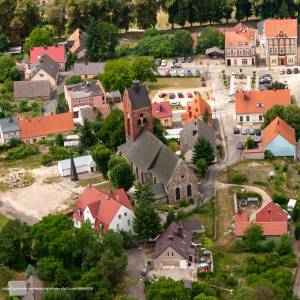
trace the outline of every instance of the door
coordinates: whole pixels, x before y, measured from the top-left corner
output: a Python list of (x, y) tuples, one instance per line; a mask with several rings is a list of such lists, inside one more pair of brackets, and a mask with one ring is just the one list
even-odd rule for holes
[(227, 59), (227, 66), (231, 66), (231, 60), (229, 59)]
[(280, 65), (284, 65), (284, 59), (282, 57), (280, 60)]

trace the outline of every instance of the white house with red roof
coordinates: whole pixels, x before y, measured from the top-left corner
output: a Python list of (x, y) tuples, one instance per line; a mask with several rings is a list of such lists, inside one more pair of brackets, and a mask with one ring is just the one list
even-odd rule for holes
[(253, 224), (260, 225), (263, 231), (263, 235), (266, 237), (275, 237), (283, 235), (288, 233), (288, 213), (281, 208), (277, 203), (270, 202), (264, 206), (256, 212), (255, 219), (256, 220), (250, 221), (248, 213), (245, 211), (240, 212), (235, 214), (235, 237), (243, 237), (247, 228)]
[(42, 56), (46, 54), (48, 56), (55, 62), (59, 64), (60, 70), (65, 70), (66, 56), (65, 49), (64, 45), (54, 45), (54, 46), (34, 47), (33, 46), (30, 50), (30, 65), (36, 65), (39, 61)]
[(118, 189), (109, 193), (104, 192), (93, 187), (87, 187), (80, 196), (75, 206), (73, 214), (74, 226), (79, 228), (83, 222), (89, 221), (92, 225), (94, 229), (106, 232), (109, 230), (131, 232), (133, 232), (133, 221), (134, 215), (131, 203), (124, 189)]

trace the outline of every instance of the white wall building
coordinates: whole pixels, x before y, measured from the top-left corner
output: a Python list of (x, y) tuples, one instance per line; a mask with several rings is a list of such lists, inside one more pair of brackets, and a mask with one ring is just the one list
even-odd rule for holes
[[(96, 164), (93, 159), (91, 155), (84, 155), (86, 156), (75, 157), (74, 160), (76, 170), (78, 174), (87, 172), (91, 173), (96, 171)], [(71, 174), (71, 161), (70, 159), (66, 159), (58, 162), (58, 170), (60, 175), (65, 177), (66, 176), (70, 176)]]

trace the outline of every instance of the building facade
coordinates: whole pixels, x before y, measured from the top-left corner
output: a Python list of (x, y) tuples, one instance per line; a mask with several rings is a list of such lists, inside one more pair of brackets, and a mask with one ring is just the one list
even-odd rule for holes
[(15, 117), (12, 117), (8, 118), (4, 118), (0, 119), (0, 144), (8, 144), (11, 139), (15, 138), (19, 139), (20, 137), (20, 129), (17, 118)]
[(285, 65), (290, 66), (298, 64), (298, 50), (297, 46), (298, 40), (298, 29), (297, 19), (269, 19), (264, 21), (265, 42), (266, 56), (266, 65), (270, 67), (274, 66)]

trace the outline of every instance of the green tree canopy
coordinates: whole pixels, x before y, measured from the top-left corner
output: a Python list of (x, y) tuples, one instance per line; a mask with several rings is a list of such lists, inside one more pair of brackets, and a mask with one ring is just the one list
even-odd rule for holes
[(17, 70), (15, 61), (14, 60), (10, 55), (6, 54), (1, 56), (0, 57), (0, 82), (4, 82), (7, 80), (15, 81), (20, 79), (20, 72)]
[(179, 55), (184, 56), (184, 57), (189, 55), (192, 54), (193, 48), (193, 40), (190, 32), (186, 30), (179, 30), (175, 32), (174, 37), (175, 47), (176, 55), (179, 56)]
[(136, 204), (147, 203), (152, 203), (154, 200), (154, 195), (153, 191), (150, 186), (151, 185), (145, 184), (143, 184), (139, 182), (138, 182), (134, 185), (135, 189), (133, 196), (133, 200), (134, 200)]
[(252, 224), (252, 225), (248, 227), (245, 231), (244, 235), (246, 248), (251, 251), (255, 251), (259, 250), (261, 246), (260, 243), (262, 241), (263, 237), (263, 231), (261, 226), (256, 224)]
[(126, 164), (127, 160), (121, 156), (117, 155), (116, 156), (112, 157), (109, 162), (108, 165), (109, 170), (110, 170), (116, 165), (120, 163), (124, 163), (125, 162)]
[(79, 83), (83, 82), (83, 81), (80, 75), (72, 75), (72, 76), (66, 79), (65, 81), (65, 85), (70, 85)]
[(99, 145), (94, 148), (92, 152), (92, 156), (97, 166), (97, 168), (103, 175), (105, 179), (107, 177), (108, 167), (108, 163), (110, 158), (111, 152), (109, 149), (102, 145)]
[(8, 40), (6, 35), (2, 33), (0, 33), (0, 53), (5, 52), (7, 49), (8, 51), (9, 45)]
[(79, 131), (80, 141), (80, 147), (83, 149), (88, 149), (94, 146), (97, 142), (96, 136), (91, 122), (85, 119), (83, 127), (81, 127)]
[(213, 148), (209, 140), (203, 137), (199, 137), (196, 143), (193, 148), (193, 155), (192, 159), (194, 164), (196, 165), (198, 160), (203, 159), (204, 159), (208, 166), (214, 161), (215, 157)]
[(197, 41), (197, 45), (196, 49), (197, 53), (204, 54), (206, 49), (216, 46), (224, 50), (225, 38), (224, 34), (220, 32), (214, 27), (208, 26), (209, 27), (205, 27), (203, 31)]
[(135, 179), (134, 174), (133, 174), (130, 166), (127, 162), (123, 162), (116, 165), (111, 169), (110, 174), (111, 179), (113, 183), (116, 188), (123, 188), (127, 191), (132, 186)]

